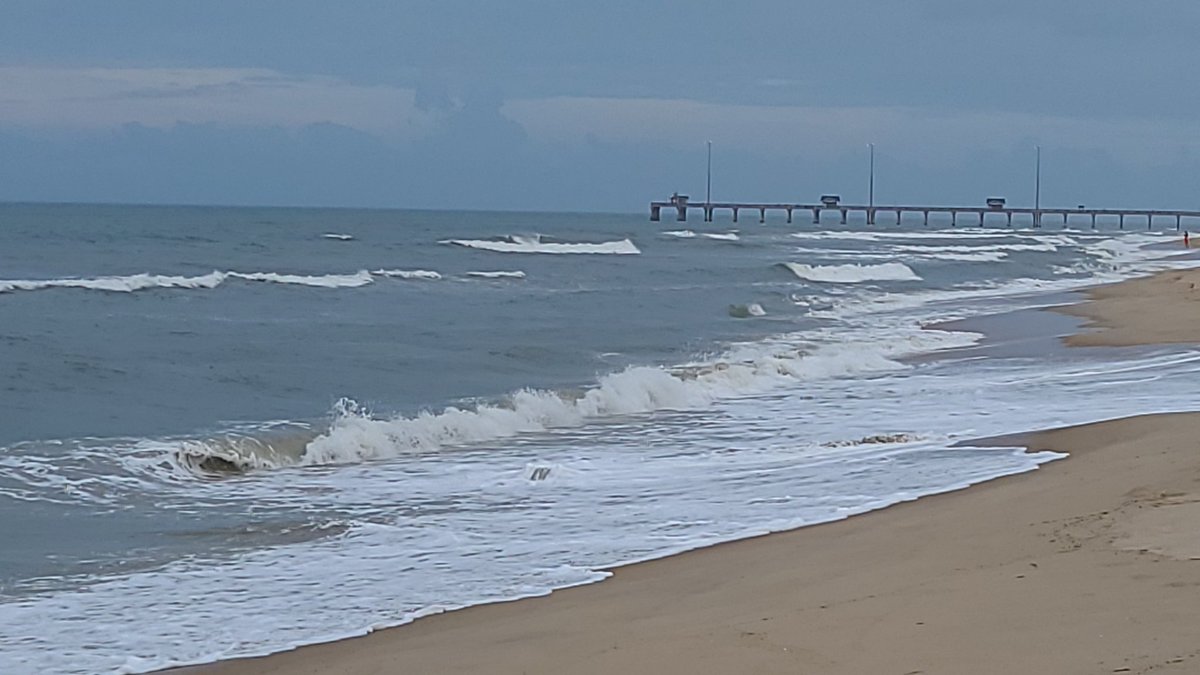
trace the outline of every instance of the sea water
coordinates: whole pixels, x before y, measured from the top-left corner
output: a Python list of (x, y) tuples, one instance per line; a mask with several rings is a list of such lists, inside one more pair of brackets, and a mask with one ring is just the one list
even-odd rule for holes
[(1140, 413), (1197, 408), (1200, 351), (1187, 347), (1067, 351), (1048, 339), (1027, 350), (989, 350), (978, 333), (927, 329), (931, 324), (1061, 303), (1062, 292), (1194, 262), (1178, 256), (1177, 232), (919, 226), (650, 223), (638, 215), (38, 205), (0, 205), (0, 672), (131, 672), (274, 651), (400, 624), (438, 611), (597, 581), (608, 567), (743, 537), (825, 521), (1031, 469), (1060, 455), (969, 446), (974, 438)]

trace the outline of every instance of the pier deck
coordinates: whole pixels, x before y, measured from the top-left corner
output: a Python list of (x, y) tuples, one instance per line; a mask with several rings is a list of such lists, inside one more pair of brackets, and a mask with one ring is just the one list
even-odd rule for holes
[(966, 216), (983, 226), (989, 216), (1001, 218), (1011, 227), (1015, 216), (1029, 216), (1025, 224), (1040, 228), (1045, 216), (1061, 217), (1063, 226), (1067, 225), (1070, 218), (1090, 218), (1091, 227), (1095, 228), (1099, 217), (1116, 217), (1120, 228), (1124, 230), (1126, 217), (1145, 222), (1148, 229), (1152, 228), (1155, 218), (1173, 220), (1176, 230), (1181, 229), (1183, 218), (1200, 219), (1200, 211), (1165, 209), (1045, 208), (1029, 207), (874, 205), (779, 203), (706, 202), (691, 202), (679, 197), (666, 201), (654, 201), (650, 203), (650, 221), (657, 222), (661, 220), (662, 212), (674, 210), (677, 221), (686, 223), (688, 210), (701, 210), (705, 222), (713, 222), (714, 213), (720, 211), (731, 212), (733, 222), (737, 222), (741, 211), (757, 212), (760, 223), (765, 221), (767, 212), (782, 212), (786, 214), (787, 223), (792, 223), (794, 212), (811, 213), (813, 223), (821, 223), (822, 213), (833, 212), (839, 215), (841, 224), (846, 224), (850, 213), (863, 213), (868, 225), (875, 224), (878, 213), (894, 214), (897, 225), (901, 223), (905, 214), (920, 215), (924, 224), (928, 225), (930, 214), (950, 214), (951, 225), (959, 225), (959, 216)]

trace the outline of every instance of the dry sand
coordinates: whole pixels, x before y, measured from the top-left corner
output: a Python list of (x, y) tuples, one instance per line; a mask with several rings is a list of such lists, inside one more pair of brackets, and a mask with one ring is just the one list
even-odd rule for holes
[[(727, 544), (617, 570), (612, 580), (539, 598), (454, 611), (362, 638), (306, 648), (261, 659), (226, 662), (196, 669), (202, 673), (661, 673), (963, 674), (968, 673), (1200, 673), (1200, 413), (1133, 418), (1039, 433), (1020, 439), (1034, 449), (1065, 450), (1073, 455), (1035, 471), (838, 522)], [(1182, 316), (1193, 308), (1193, 273), (1171, 273), (1098, 290), (1082, 312), (1110, 329), (1078, 342), (1127, 344), (1134, 341), (1193, 342), (1200, 338), (1200, 319)], [(1152, 322), (1153, 331), (1136, 332), (1129, 322)]]

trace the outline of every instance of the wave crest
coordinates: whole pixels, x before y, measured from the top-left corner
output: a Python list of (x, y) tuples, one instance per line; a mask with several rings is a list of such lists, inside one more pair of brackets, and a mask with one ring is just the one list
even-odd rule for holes
[(514, 271), (475, 271), (467, 272), (467, 276), (479, 278), (496, 279), (510, 278), (513, 279), (523, 279), (527, 276), (525, 272), (520, 270)]
[(563, 254), (593, 254), (634, 255), (642, 253), (630, 239), (597, 243), (585, 243), (551, 242), (543, 241), (540, 235), (528, 236), (513, 235), (497, 240), (480, 240), (458, 239), (444, 240), (440, 243), (496, 252), (516, 253)]
[(379, 270), (373, 273), (363, 270), (350, 274), (301, 275), (269, 272), (214, 271), (207, 274), (195, 276), (162, 275), (146, 273), (120, 276), (31, 280), (0, 280), (0, 293), (54, 289), (78, 289), (111, 292), (129, 293), (151, 289), (213, 289), (229, 281), (234, 280), (325, 288), (353, 288), (374, 283), (373, 275), (396, 276), (413, 275), (405, 278), (441, 278), (436, 272), (418, 271), (412, 272)]
[(515, 392), (501, 402), (468, 408), (449, 407), (441, 411), (385, 419), (373, 418), (350, 402), (342, 405), (331, 427), (308, 443), (299, 462), (306, 465), (341, 464), (471, 445), (532, 433), (577, 426), (606, 417), (652, 413), (667, 410), (690, 410), (707, 406), (717, 399), (763, 392), (777, 386), (850, 375), (892, 371), (907, 368), (896, 360), (899, 356), (974, 343), (976, 334), (933, 331), (914, 331), (906, 337), (879, 343), (821, 346), (807, 351), (788, 346), (777, 351), (761, 346), (748, 346), (746, 357), (679, 368), (636, 366), (601, 378), (595, 387), (570, 393), (526, 389)]
[(827, 283), (857, 283), (867, 281), (918, 281), (922, 279), (912, 269), (902, 263), (895, 262), (873, 265), (848, 264), (844, 265), (822, 266), (788, 262), (782, 265), (803, 280)]
[(441, 274), (435, 271), (425, 270), (387, 270), (381, 269), (371, 271), (371, 275), (393, 278), (398, 278), (410, 280), (439, 280), (443, 278)]

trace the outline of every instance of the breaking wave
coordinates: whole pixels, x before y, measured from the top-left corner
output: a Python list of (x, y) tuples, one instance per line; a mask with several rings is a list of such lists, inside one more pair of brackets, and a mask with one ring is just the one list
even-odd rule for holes
[(355, 239), (352, 235), (340, 233), (323, 233), (322, 238), (341, 241), (350, 241)]
[(322, 434), (294, 433), (285, 437), (256, 438), (237, 435), (176, 445), (173, 451), (176, 465), (207, 476), (286, 466), (344, 464), (461, 447), (529, 434), (574, 427), (612, 416), (647, 414), (667, 410), (695, 410), (722, 398), (765, 392), (777, 387), (830, 378), (904, 370), (898, 357), (975, 343), (977, 334), (912, 329), (885, 340), (803, 348), (783, 343), (749, 344), (715, 362), (674, 367), (635, 366), (600, 378), (594, 387), (569, 391), (522, 389), (497, 402), (389, 418), (374, 417), (352, 400), (344, 399), (335, 406), (333, 421)]
[(374, 270), (370, 272), (372, 275), (379, 276), (412, 280), (439, 280), (443, 278), (441, 274), (435, 271), (425, 270), (384, 270)]
[(257, 282), (329, 288), (359, 287), (374, 282), (371, 274), (364, 270), (351, 274), (336, 274), (311, 276), (262, 272), (247, 273), (228, 271), (217, 271), (197, 276), (175, 276), (144, 273), (122, 276), (36, 280), (0, 280), (0, 293), (20, 291), (29, 291), (59, 288), (68, 288), (129, 293), (153, 288), (180, 289), (213, 289), (231, 279)]
[(477, 271), (467, 272), (467, 276), (480, 278), (497, 279), (505, 278), (518, 279), (522, 279), (526, 278), (526, 272), (517, 270), (515, 271)]
[(662, 235), (685, 239), (693, 239), (698, 237), (721, 241), (739, 241), (740, 238), (737, 232), (717, 233), (698, 233), (692, 230), (685, 229), (683, 230), (662, 231)]
[(867, 281), (918, 281), (922, 279), (912, 269), (901, 263), (895, 262), (876, 265), (865, 265), (853, 264), (825, 266), (788, 262), (782, 264), (799, 278), (811, 281), (829, 283), (857, 283)]
[(527, 236), (513, 235), (501, 239), (489, 240), (449, 239), (440, 243), (496, 252), (513, 253), (564, 254), (597, 254), (634, 255), (642, 253), (630, 239), (597, 243), (576, 243), (543, 241), (540, 235)]

